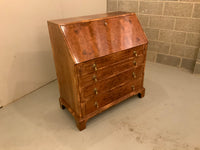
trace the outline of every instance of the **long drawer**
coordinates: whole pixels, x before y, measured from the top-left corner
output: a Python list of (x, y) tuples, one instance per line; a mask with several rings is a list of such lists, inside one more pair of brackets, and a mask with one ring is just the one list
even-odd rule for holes
[(80, 89), (81, 91), (81, 97), (85, 99), (87, 99), (88, 96), (92, 95), (96, 95), (106, 92), (104, 91), (109, 91), (109, 90), (118, 86), (124, 83), (125, 82), (137, 80), (143, 76), (143, 73), (144, 67), (142, 66), (139, 67), (130, 69), (121, 73), (110, 78), (104, 79), (106, 80), (102, 80), (91, 85)]
[(100, 69), (95, 72), (90, 73), (80, 77), (79, 79), (79, 83), (80, 87), (86, 87), (94, 84), (111, 77), (112, 76), (113, 76), (120, 73), (121, 72), (128, 70), (132, 68), (136, 68), (140, 66), (143, 66), (144, 64), (145, 57), (142, 54), (142, 56), (135, 57), (137, 58), (132, 57), (128, 59), (104, 68), (102, 69)]
[(125, 50), (102, 57), (100, 57), (96, 59), (82, 63), (78, 65), (79, 69), (79, 75), (82, 76), (86, 74), (87, 74), (98, 71), (98, 70), (111, 65), (117, 62), (120, 62), (121, 60), (125, 60), (132, 57), (138, 57), (145, 54), (144, 45), (140, 46), (128, 49), (129, 50)]
[(138, 79), (138, 80), (125, 83), (122, 85), (114, 89), (108, 91), (104, 93), (98, 95), (94, 95), (90, 96), (90, 100), (86, 101), (85, 108), (85, 113), (86, 115), (95, 111), (99, 108), (100, 108), (122, 97), (128, 94), (132, 93), (136, 93), (141, 89), (143, 85), (142, 84), (142, 78)]

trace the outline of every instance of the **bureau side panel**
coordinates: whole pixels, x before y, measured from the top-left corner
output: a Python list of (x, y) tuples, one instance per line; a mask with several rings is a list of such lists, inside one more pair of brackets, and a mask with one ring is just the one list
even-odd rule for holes
[(142, 84), (144, 87), (144, 76), (145, 72), (146, 60), (147, 53), (148, 43), (144, 45), (144, 62), (143, 75), (143, 79)]
[(51, 23), (48, 23), (49, 32), (50, 36), (53, 53), (56, 70), (57, 77), (59, 85), (60, 97), (63, 100), (67, 106), (66, 106), (71, 112), (75, 117), (81, 117), (81, 115), (78, 90), (77, 86), (78, 86), (77, 80), (76, 71), (75, 65), (69, 53), (67, 45), (63, 35), (62, 34), (59, 26), (55, 24)]

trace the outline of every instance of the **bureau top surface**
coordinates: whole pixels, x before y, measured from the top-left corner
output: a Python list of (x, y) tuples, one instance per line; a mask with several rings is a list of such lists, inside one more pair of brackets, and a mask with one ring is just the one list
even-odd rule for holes
[(139, 22), (135, 14), (133, 13), (117, 12), (112, 13), (108, 13), (96, 15), (87, 16), (72, 18), (48, 21), (49, 24), (57, 24), (60, 28), (60, 32), (64, 35), (63, 38), (64, 38), (69, 51), (75, 63), (76, 64), (107, 55), (124, 50), (141, 45), (145, 44), (147, 43), (147, 39)]

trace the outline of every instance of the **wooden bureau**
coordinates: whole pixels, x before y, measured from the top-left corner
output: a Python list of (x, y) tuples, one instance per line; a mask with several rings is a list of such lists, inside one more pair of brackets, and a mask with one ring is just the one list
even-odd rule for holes
[(138, 20), (134, 13), (114, 12), (115, 13), (110, 13), (58, 20), (48, 21), (48, 26), (53, 52), (56, 70), (59, 86), (60, 96), (59, 100), (61, 108), (67, 108), (75, 118), (78, 129), (83, 130), (86, 126), (87, 120), (112, 106), (121, 102), (134, 95), (138, 95), (140, 98), (144, 96), (145, 90), (143, 86), (144, 70), (146, 57), (147, 45), (148, 41)]

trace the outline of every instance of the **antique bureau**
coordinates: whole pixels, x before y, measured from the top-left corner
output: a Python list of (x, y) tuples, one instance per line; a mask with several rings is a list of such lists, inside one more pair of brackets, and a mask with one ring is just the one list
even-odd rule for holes
[(144, 96), (145, 90), (143, 85), (145, 61), (148, 41), (138, 20), (134, 13), (116, 12), (103, 14), (72, 18), (48, 21), (48, 25), (50, 37), (54, 58), (60, 94), (59, 102), (62, 109), (67, 108), (69, 112), (73, 115), (76, 121), (77, 127), (81, 130), (85, 129), (87, 120), (110, 107), (119, 103), (134, 95), (138, 95), (140, 98)]

